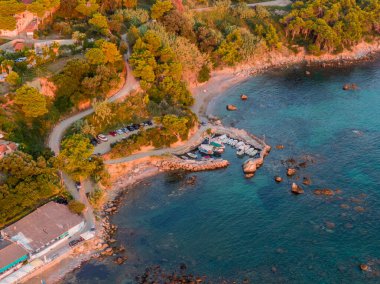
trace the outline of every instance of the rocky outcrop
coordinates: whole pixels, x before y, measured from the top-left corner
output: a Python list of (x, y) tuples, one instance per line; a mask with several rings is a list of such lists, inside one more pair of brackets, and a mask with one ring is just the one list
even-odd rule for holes
[(315, 191), (314, 189), (314, 194), (317, 195), (332, 196), (334, 195), (334, 191), (330, 189), (316, 189)]
[(192, 172), (212, 170), (226, 167), (230, 164), (227, 160), (219, 159), (210, 159), (202, 161), (190, 160), (184, 160), (177, 158), (170, 158), (172, 159), (167, 159), (156, 162), (156, 166), (165, 171), (178, 170), (183, 170)]
[(307, 177), (303, 177), (303, 183), (302, 181), (303, 184), (308, 186), (311, 185), (311, 179)]
[(227, 110), (230, 111), (236, 111), (237, 109), (238, 108), (234, 105), (230, 104), (229, 103), (226, 107)]
[(297, 195), (299, 194), (303, 194), (304, 192), (304, 190), (299, 186), (295, 183), (292, 183), (291, 191), (292, 193)]
[(250, 158), (243, 163), (243, 171), (245, 175), (246, 178), (250, 178), (253, 177), (258, 168), (259, 168), (262, 166), (263, 162), (263, 158), (260, 158), (256, 159)]

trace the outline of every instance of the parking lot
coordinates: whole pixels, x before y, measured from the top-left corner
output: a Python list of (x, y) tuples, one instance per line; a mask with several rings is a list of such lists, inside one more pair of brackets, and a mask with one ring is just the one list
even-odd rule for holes
[(141, 124), (137, 124), (129, 125), (125, 127), (117, 129), (108, 133), (102, 133), (102, 135), (98, 135), (96, 139), (92, 139), (91, 142), (95, 147), (94, 154), (98, 154), (103, 155), (111, 150), (111, 144), (115, 143), (124, 139), (126, 139), (133, 134), (137, 133), (142, 129), (146, 129), (154, 127), (154, 123), (151, 121), (147, 121)]

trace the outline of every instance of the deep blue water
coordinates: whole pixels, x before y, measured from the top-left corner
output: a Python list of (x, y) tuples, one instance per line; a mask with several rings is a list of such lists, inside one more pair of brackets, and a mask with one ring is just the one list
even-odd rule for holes
[[(292, 68), (285, 71), (271, 72), (253, 78), (228, 90), (219, 99), (214, 114), (222, 118), (224, 124), (245, 129), (265, 139), (271, 145), (284, 144), (285, 150), (273, 149), (253, 179), (244, 179), (241, 168), (243, 160), (236, 157), (234, 150), (228, 150), (224, 156), (232, 162), (227, 169), (210, 172), (197, 173), (196, 185), (186, 185), (183, 177), (172, 174), (163, 174), (155, 177), (129, 191), (119, 213), (113, 217), (113, 222), (120, 227), (116, 239), (127, 248), (128, 261), (120, 267), (112, 263), (112, 259), (102, 262), (91, 262), (65, 280), (66, 283), (135, 283), (134, 276), (142, 274), (146, 267), (159, 264), (165, 272), (178, 271), (181, 263), (187, 264), (187, 272), (202, 276), (206, 275), (209, 282), (216, 283), (236, 281), (240, 284), (243, 279), (249, 279), (250, 283), (380, 283), (380, 61), (342, 68), (311, 69), (312, 75), (306, 76), (303, 68)], [(308, 159), (307, 168), (300, 168), (295, 178), (286, 178), (284, 161), (293, 157), (298, 163)], [(311, 178), (312, 186), (303, 186), (306, 194), (295, 196), (290, 193), (290, 184), (294, 181), (301, 183), (303, 177)], [(341, 189), (342, 193), (329, 197), (315, 196), (312, 191), (317, 188)], [(342, 90), (342, 84), (352, 81), (359, 85), (360, 90), (347, 92)], [(227, 112), (224, 106), (229, 103), (238, 105), (238, 112)], [(363, 272), (358, 268), (360, 263), (369, 263), (372, 272)], [(284, 183), (276, 184), (272, 178), (276, 175), (284, 176)], [(240, 100), (242, 92), (250, 97), (245, 103)]]

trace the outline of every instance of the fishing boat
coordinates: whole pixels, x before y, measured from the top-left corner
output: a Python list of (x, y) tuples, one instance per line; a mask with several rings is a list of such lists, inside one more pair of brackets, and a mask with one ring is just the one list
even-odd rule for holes
[(225, 148), (224, 145), (215, 141), (211, 141), (210, 144), (211, 145), (216, 148), (220, 148), (224, 149)]
[(197, 159), (199, 157), (195, 154), (190, 152), (186, 154), (188, 155), (188, 156), (193, 159)]
[(212, 145), (206, 144), (201, 144), (198, 148), (199, 152), (203, 154), (210, 155), (212, 155), (214, 152), (214, 147)]

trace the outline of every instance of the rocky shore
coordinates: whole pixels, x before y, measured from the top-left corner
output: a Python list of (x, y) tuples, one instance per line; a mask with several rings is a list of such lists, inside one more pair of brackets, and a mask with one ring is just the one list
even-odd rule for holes
[(211, 159), (202, 161), (190, 160), (183, 160), (174, 156), (173, 158), (161, 160), (156, 162), (156, 166), (160, 168), (161, 171), (183, 170), (193, 172), (213, 170), (227, 167), (230, 163), (226, 160), (220, 159)]

